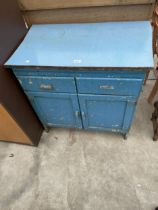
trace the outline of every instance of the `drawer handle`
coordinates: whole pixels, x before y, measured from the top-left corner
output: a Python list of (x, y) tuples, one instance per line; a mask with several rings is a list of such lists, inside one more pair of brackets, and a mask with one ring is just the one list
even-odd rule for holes
[(100, 89), (113, 90), (115, 88), (112, 86), (111, 86), (104, 85), (100, 86)]
[(40, 87), (41, 89), (48, 90), (52, 90), (53, 89), (52, 85), (41, 84)]

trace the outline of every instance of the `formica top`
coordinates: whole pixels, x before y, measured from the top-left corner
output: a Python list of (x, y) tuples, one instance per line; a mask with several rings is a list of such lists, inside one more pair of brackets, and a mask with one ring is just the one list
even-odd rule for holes
[(153, 68), (152, 41), (152, 29), (149, 21), (138, 21), (136, 22), (119, 22), (97, 23), (69, 24), (50, 24), (32, 25), (24, 40), (14, 53), (5, 64), (6, 66), (27, 67), (79, 67), (107, 68)]

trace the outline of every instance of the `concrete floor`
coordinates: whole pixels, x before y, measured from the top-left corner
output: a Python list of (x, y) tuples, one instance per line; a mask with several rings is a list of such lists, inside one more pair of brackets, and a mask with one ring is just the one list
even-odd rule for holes
[[(38, 148), (20, 145), (5, 143), (0, 142), (0, 210), (119, 210), (153, 210), (158, 204), (158, 142), (153, 142), (152, 137), (153, 133), (150, 119), (153, 107), (147, 103), (146, 99), (148, 94), (152, 87), (153, 82), (148, 82), (143, 93), (140, 98), (134, 122), (130, 131), (129, 137), (127, 141), (123, 140), (121, 135), (103, 132), (88, 132), (63, 129), (52, 129), (48, 134), (44, 133)], [(14, 157), (9, 156), (14, 153)]]

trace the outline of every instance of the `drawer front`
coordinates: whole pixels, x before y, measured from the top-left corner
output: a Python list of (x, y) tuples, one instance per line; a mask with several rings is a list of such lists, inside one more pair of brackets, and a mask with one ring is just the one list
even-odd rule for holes
[(99, 94), (106, 95), (106, 94), (111, 95), (121, 95), (138, 96), (140, 92), (142, 86), (143, 80), (141, 79), (130, 79), (112, 78), (76, 78), (77, 84), (77, 88), (79, 93)]
[(76, 93), (76, 89), (75, 82), (73, 77), (51, 77), (29, 76), (18, 76), (18, 79), (21, 85), (25, 91), (35, 91), (46, 92), (50, 92), (71, 93)]

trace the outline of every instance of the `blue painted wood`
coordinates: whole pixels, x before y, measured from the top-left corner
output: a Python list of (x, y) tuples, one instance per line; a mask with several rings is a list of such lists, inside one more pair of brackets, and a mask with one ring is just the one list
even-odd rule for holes
[[(70, 72), (64, 71), (60, 78), (60, 71), (54, 72), (54, 70), (28, 70), (14, 70), (17, 77), (20, 81), (23, 88), (27, 93), (35, 110), (45, 127), (49, 126), (82, 128), (82, 123), (84, 129), (105, 130), (116, 132), (127, 133), (131, 124), (134, 114), (135, 106), (135, 102), (140, 93), (145, 74), (144, 71), (108, 71), (102, 71), (98, 73), (98, 71), (76, 71)], [(51, 81), (52, 85), (51, 77), (59, 89), (61, 87), (58, 94), (48, 94), (53, 90), (43, 92), (39, 92), (39, 88), (42, 81)], [(100, 89), (100, 86), (114, 86), (115, 90), (107, 89), (109, 90)], [(57, 115), (61, 113), (62, 109), (65, 113), (64, 123), (60, 120), (60, 116)], [(67, 90), (69, 93), (65, 95), (67, 100), (63, 100), (61, 92)], [(69, 109), (67, 109), (68, 104), (72, 99), (75, 108), (69, 106)], [(68, 95), (73, 92), (77, 94), (72, 96), (74, 97)], [(77, 97), (79, 97), (80, 106), (78, 103)], [(27, 84), (31, 81), (34, 85)], [(74, 114), (75, 113), (76, 119), (74, 122)], [(71, 118), (71, 123), (66, 123), (70, 120)], [(108, 94), (113, 94), (113, 96), (109, 96)], [(58, 95), (59, 99), (55, 99)], [(97, 95), (92, 95), (93, 92)], [(53, 113), (51, 109), (55, 110)], [(76, 87), (74, 81), (76, 81)], [(87, 93), (85, 94), (79, 94), (81, 93)], [(47, 85), (48, 83), (43, 83)], [(102, 96), (98, 94), (103, 94)], [(125, 74), (121, 73), (125, 72)]]
[(140, 22), (94, 23), (81, 24), (41, 25), (33, 25), (24, 40), (20, 46), (7, 62), (6, 65), (11, 66), (15, 74), (29, 98), (37, 114), (45, 126), (70, 127), (99, 130), (107, 130), (115, 132), (127, 133), (131, 125), (136, 105), (145, 76), (146, 69), (153, 68), (152, 45), (152, 31), (149, 21), (138, 21)]
[(134, 96), (138, 97), (139, 94), (141, 90), (143, 81), (142, 79), (134, 79), (110, 78), (82, 78), (78, 77), (77, 79), (76, 77), (77, 84), (77, 88), (79, 93), (97, 94), (116, 95), (122, 95)]
[(136, 107), (136, 101), (134, 100), (127, 100), (127, 106), (124, 118), (123, 126), (122, 131), (123, 129), (124, 133), (128, 133), (129, 130), (131, 126), (133, 120)]
[(71, 77), (69, 76), (76, 77), (89, 77), (93, 78), (98, 77), (107, 78), (131, 78), (142, 79), (144, 80), (146, 73), (146, 71), (140, 70), (100, 70), (94, 70), (93, 68), (90, 70), (80, 70), (76, 69), (70, 70), (56, 70), (52, 69), (46, 70), (48, 69), (43, 69), (37, 70), (36, 68), (28, 69), (30, 68), (25, 69), (17, 68), (13, 68), (13, 70), (16, 76), (38, 76), (55, 77)]
[(76, 93), (76, 88), (75, 81), (73, 77), (51, 77), (33, 76), (18, 76), (18, 79), (20, 83), (25, 91), (44, 91), (58, 93), (56, 92), (63, 93)]
[(6, 63), (6, 65), (13, 66), (33, 66), (68, 67), (102, 67), (107, 68), (111, 67), (131, 68), (153, 68), (152, 43), (152, 29), (149, 21), (138, 21), (136, 22), (91, 23), (77, 24), (55, 24), (33, 25), (29, 31), (21, 45), (9, 59)]
[(134, 113), (135, 104), (134, 103), (130, 103), (130, 101), (134, 101), (136, 100), (132, 97), (115, 96), (99, 95), (95, 95), (79, 94), (79, 100), (82, 113), (82, 115), (83, 125), (85, 129), (100, 130), (106, 130), (116, 132), (127, 133), (129, 129)]
[(26, 92), (26, 93), (36, 112), (39, 118), (45, 127), (50, 127), (54, 126), (55, 127), (65, 127), (78, 128), (82, 128), (82, 124), (80, 116), (80, 112), (78, 102), (77, 95), (72, 94), (60, 93), (51, 93), (31, 92)]

